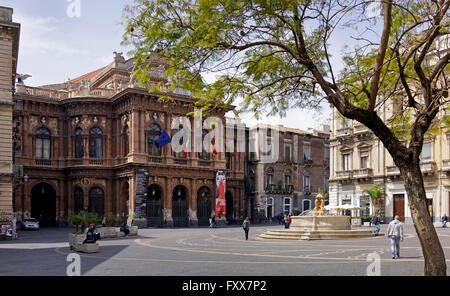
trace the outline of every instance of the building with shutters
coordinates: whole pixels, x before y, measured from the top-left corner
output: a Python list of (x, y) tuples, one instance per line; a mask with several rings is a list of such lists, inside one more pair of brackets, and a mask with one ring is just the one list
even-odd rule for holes
[[(347, 205), (363, 208), (359, 210), (349, 210), (347, 214), (357, 217), (369, 215), (380, 211), (386, 222), (391, 221), (396, 215), (400, 216), (400, 220), (412, 223), (407, 194), (398, 168), (394, 163), (392, 158), (382, 144), (374, 134), (364, 126), (357, 122), (346, 119), (332, 106), (331, 111), (331, 126), (330, 151), (331, 155), (330, 172), (330, 205), (337, 206)], [(449, 116), (449, 105), (442, 106), (436, 118), (436, 132), (426, 133), (421, 156), (421, 167), (426, 193), (426, 200), (430, 214), (435, 222), (439, 222), (444, 213), (449, 215), (450, 211), (450, 131), (441, 119)], [(401, 100), (389, 99), (376, 110), (383, 121), (388, 123), (397, 114), (406, 109)], [(383, 196), (377, 204), (373, 204), (364, 190), (369, 189), (376, 185), (382, 186)], [(449, 36), (443, 36), (437, 40), (434, 53), (443, 55), (448, 51), (450, 44)]]
[[(246, 174), (247, 208), (251, 209), (250, 214), (253, 220), (267, 220), (278, 221), (277, 217), (284, 214), (296, 215), (304, 211), (313, 209), (316, 195), (320, 193), (324, 194), (328, 193), (329, 165), (329, 126), (323, 126), (321, 130), (312, 130), (306, 131), (285, 127), (281, 125), (276, 126), (259, 124), (248, 129), (246, 134), (248, 145), (246, 156)], [(260, 137), (266, 137), (269, 149), (261, 149)], [(274, 143), (279, 143), (276, 149)]]

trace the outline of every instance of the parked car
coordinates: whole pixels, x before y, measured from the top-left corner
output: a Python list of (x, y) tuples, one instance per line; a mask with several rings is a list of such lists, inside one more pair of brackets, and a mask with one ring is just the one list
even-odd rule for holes
[(39, 221), (33, 218), (25, 218), (22, 222), (22, 230), (39, 230)]

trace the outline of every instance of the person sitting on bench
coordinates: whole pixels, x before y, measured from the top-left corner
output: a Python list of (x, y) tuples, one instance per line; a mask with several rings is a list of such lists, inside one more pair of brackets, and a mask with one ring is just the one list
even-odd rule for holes
[(86, 239), (83, 241), (83, 245), (85, 243), (96, 243), (97, 238), (94, 232), (94, 228), (93, 225), (90, 225), (86, 234)]
[(124, 232), (125, 236), (128, 236), (130, 232), (126, 223), (123, 223), (123, 224), (120, 229), (121, 232)]

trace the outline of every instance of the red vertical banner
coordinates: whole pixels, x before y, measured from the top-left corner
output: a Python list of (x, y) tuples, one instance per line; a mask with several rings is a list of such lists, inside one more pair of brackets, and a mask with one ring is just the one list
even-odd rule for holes
[(226, 213), (226, 203), (225, 199), (226, 185), (226, 177), (225, 172), (219, 170), (216, 174), (216, 201), (215, 216), (220, 218), (221, 217), (225, 217)]

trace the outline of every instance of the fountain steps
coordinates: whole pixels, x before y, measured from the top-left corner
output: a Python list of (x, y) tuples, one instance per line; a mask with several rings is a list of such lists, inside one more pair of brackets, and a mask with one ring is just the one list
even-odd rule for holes
[[(376, 235), (370, 230), (296, 230), (286, 229), (284, 230), (269, 230), (264, 233), (257, 235), (257, 239), (272, 239), (295, 240), (304, 240), (327, 239), (339, 239), (358, 238), (373, 237)], [(383, 233), (379, 233), (378, 236), (384, 235)]]

